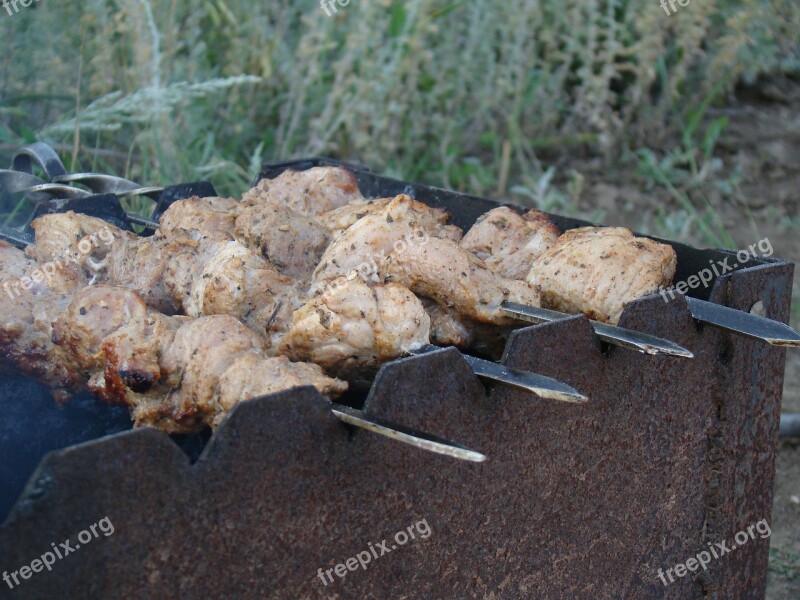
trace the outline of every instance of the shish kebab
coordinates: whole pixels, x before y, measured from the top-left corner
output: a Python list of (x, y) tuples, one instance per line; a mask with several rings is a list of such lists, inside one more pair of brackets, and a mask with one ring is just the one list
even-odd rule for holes
[[(316, 258), (325, 246), (325, 233), (307, 219), (318, 218), (336, 237), (356, 221), (370, 213), (391, 211), (389, 204), (400, 204), (405, 213), (412, 213), (408, 220), (416, 225), (427, 218), (432, 234), (457, 240), (461, 233), (457, 228), (445, 225), (446, 215), (406, 198), (406, 203), (390, 199), (366, 202), (358, 192), (351, 174), (341, 169), (319, 168), (301, 172), (287, 172), (275, 180), (263, 180), (258, 187), (245, 194), (244, 204), (250, 206), (236, 218), (236, 213), (242, 206), (234, 200), (212, 199), (195, 199), (175, 204), (161, 219), (160, 230), (174, 231), (179, 228), (190, 230), (208, 227), (230, 239), (231, 229), (235, 226), (240, 239), (249, 245), (269, 240), (268, 258), (280, 266), (291, 266), (291, 251), (304, 236), (310, 240), (302, 254), (305, 270), (312, 268)], [(466, 286), (455, 275), (454, 288), (444, 293), (439, 307), (427, 301), (428, 312), (434, 317), (434, 341), (448, 343), (447, 336), (437, 339), (437, 335), (449, 324), (446, 313), (454, 292), (456, 301), (460, 291), (463, 302), (455, 308), (467, 311), (466, 317), (476, 316), (468, 312), (487, 299), (475, 297), (474, 290), (495, 290), (493, 318), (487, 319), (485, 310), (477, 320), (510, 325), (511, 321), (498, 311), (498, 300), (515, 300), (506, 289), (471, 277), (474, 286)], [(642, 333), (616, 330), (608, 338), (646, 351), (659, 350), (680, 355), (689, 355), (688, 351)], [(362, 225), (360, 233), (351, 234), (349, 238), (368, 237), (361, 246), (369, 253), (372, 246), (378, 255), (377, 246), (384, 245), (383, 252), (397, 243), (404, 243), (393, 231), (370, 231)], [(441, 285), (435, 274), (431, 278), (431, 267), (425, 263), (417, 265), (418, 274), (428, 278), (434, 288)], [(422, 280), (413, 291), (435, 297), (436, 292)], [(440, 243), (440, 251), (464, 258), (464, 252)], [(535, 306), (540, 304), (530, 291), (522, 303)], [(470, 267), (470, 275), (488, 273), (482, 265)], [(353, 258), (361, 259), (352, 246), (343, 250)], [(290, 243), (278, 243), (283, 229)], [(512, 286), (521, 291), (526, 284), (513, 281)], [(128, 280), (111, 280), (116, 284), (129, 285)], [(196, 263), (195, 252), (188, 252), (189, 260)], [(324, 213), (320, 212), (339, 203), (339, 207)], [(300, 216), (289, 205), (308, 214)], [(406, 227), (406, 238), (414, 234)], [(295, 268), (290, 274), (296, 276), (300, 274)], [(280, 325), (286, 317), (274, 320)], [(252, 233), (254, 224), (261, 231)], [(444, 317), (444, 328), (441, 319), (435, 319), (437, 315)], [(154, 264), (149, 258), (145, 258), (144, 263)], [(287, 308), (292, 303), (278, 303)], [(344, 206), (341, 202), (349, 199), (350, 203)], [(386, 358), (393, 358), (396, 354), (390, 353)], [(284, 346), (289, 347), (290, 335)], [(388, 220), (394, 218), (387, 213)], [(306, 222), (296, 223), (304, 218)]]
[[(261, 180), (257, 186), (244, 194), (244, 202), (257, 212), (262, 211), (264, 205), (274, 206), (278, 210), (290, 209), (324, 226), (335, 242), (358, 219), (384, 209), (391, 202), (391, 198), (367, 200), (361, 196), (353, 176), (344, 169), (336, 167), (317, 167), (303, 171), (287, 171), (272, 180)], [(532, 211), (525, 216), (525, 221), (509, 209), (503, 208), (518, 219), (529, 224), (529, 231), (524, 231), (512, 222), (508, 235), (497, 235), (498, 231), (492, 228), (481, 227), (481, 221), (466, 235), (473, 238), (465, 248), (472, 251), (487, 262), (486, 266), (500, 275), (512, 279), (525, 279), (524, 274), (498, 269), (503, 264), (493, 262), (488, 254), (473, 246), (480, 244), (487, 233), (495, 234), (493, 243), (518, 270), (524, 265), (526, 274), (531, 265), (525, 262), (526, 258), (531, 260), (550, 246), (560, 234), (544, 213)], [(608, 342), (652, 354), (661, 353), (691, 357), (691, 352), (667, 340), (639, 332), (593, 322), (596, 334)], [(422, 297), (433, 322), (434, 341), (440, 339), (443, 344), (450, 344), (449, 340), (460, 340), (467, 333), (463, 326), (448, 318), (449, 309)], [(503, 309), (508, 315), (519, 319), (539, 322), (563, 318), (563, 314), (532, 306), (522, 315), (523, 304), (506, 301)], [(438, 237), (445, 237), (458, 242), (463, 234), (456, 226), (446, 225), (447, 213), (426, 207), (434, 216), (438, 225)], [(473, 329), (481, 334), (477, 338), (497, 337), (497, 332), (473, 323)], [(445, 332), (444, 337), (436, 338), (437, 332)], [(527, 249), (518, 250), (523, 242)], [(273, 233), (277, 223), (272, 219)], [(492, 218), (487, 222), (494, 223), (498, 219)], [(229, 209), (234, 210), (237, 205), (231, 204)], [(490, 211), (485, 217), (493, 215), (494, 211)], [(502, 247), (509, 244), (512, 249)]]
[[(363, 212), (363, 207), (361, 206), (352, 206), (346, 205), (348, 206), (342, 206), (338, 209), (335, 209), (333, 212), (339, 211), (340, 214), (345, 213), (349, 211), (355, 213), (357, 217), (358, 216)], [(370, 205), (375, 205), (376, 208), (379, 208), (391, 202), (391, 199), (384, 199), (386, 200), (379, 201), (375, 201), (371, 202), (367, 201), (357, 201), (352, 203), (353, 204), (359, 204), (362, 202), (365, 204)], [(443, 306), (438, 304), (434, 304), (435, 308), (434, 310), (436, 310), (440, 312), (448, 310), (447, 309), (447, 308)], [(491, 255), (491, 254), (480, 258), (488, 259), (486, 258), (491, 258), (493, 259), (497, 257)], [(505, 273), (501, 272), (502, 275), (508, 275), (515, 278), (515, 279), (520, 276), (516, 275), (518, 276), (511, 275), (510, 273)], [(338, 231), (333, 232), (337, 235), (340, 235), (342, 231), (343, 228), (340, 228), (339, 231)], [(636, 243), (641, 244), (641, 240), (637, 239), (633, 241)], [(563, 317), (563, 315), (559, 313), (554, 313), (559, 316), (557, 317), (559, 318)], [(475, 252), (475, 250), (471, 249), (476, 254), (480, 256), (480, 251)], [(495, 265), (492, 266), (497, 270), (500, 271), (500, 269)], [(475, 228), (473, 228), (477, 233), (477, 229), (478, 225), (477, 223)], [(628, 230), (620, 230), (620, 233), (625, 232)], [(672, 274), (670, 274), (667, 279), (671, 279)], [(628, 237), (632, 237), (629, 232), (627, 232), (628, 236)], [(431, 312), (430, 307), (425, 307), (429, 309), (428, 312)], [(468, 235), (469, 237), (469, 234), (474, 232), (470, 231)], [(622, 235), (619, 237), (627, 237), (623, 235)], [(451, 237), (451, 239), (457, 239), (457, 237), (455, 238)], [(536, 260), (532, 258), (528, 261), (530, 262), (530, 260)], [(523, 264), (528, 264), (523, 261), (522, 265)], [(605, 257), (600, 257), (603, 258), (608, 258), (607, 256)], [(610, 228), (608, 228), (608, 231), (610, 231)], [(589, 310), (585, 310), (586, 313)], [(624, 306), (624, 303), (621, 305)], [(525, 216), (529, 216), (531, 215), (527, 215)], [(617, 317), (618, 319), (618, 315), (617, 313)], [(639, 249), (641, 249), (640, 246)], [(489, 262), (489, 260), (486, 261)], [(583, 267), (583, 265), (580, 266)], [(669, 281), (666, 282), (669, 283)], [(465, 240), (466, 242), (466, 237)], [(464, 245), (466, 244), (461, 244)], [(424, 276), (423, 279), (424, 281)], [(621, 312), (621, 307), (620, 310)], [(735, 312), (737, 311), (732, 311)]]
[[(330, 311), (325, 326), (314, 330), (292, 320), (293, 311), (320, 312), (318, 297), (306, 301), (303, 289), (308, 285), (307, 274), (313, 269), (328, 237), (325, 229), (287, 207), (262, 204), (246, 207), (234, 200), (214, 198), (194, 199), (177, 202), (162, 216), (160, 226), (153, 238), (144, 238), (119, 230), (113, 230), (120, 240), (104, 251), (80, 256), (74, 246), (93, 229), (110, 226), (92, 217), (70, 213), (46, 215), (35, 220), (36, 240), (27, 253), (41, 260), (54, 254), (71, 253), (93, 279), (138, 290), (150, 306), (166, 312), (182, 312), (194, 317), (206, 314), (232, 314), (266, 337), (267, 350), (301, 360), (292, 347), (313, 347), (321, 351), (308, 359), (323, 366), (330, 374), (352, 378), (352, 373), (376, 368), (380, 363), (425, 348), (429, 340), (429, 319), (420, 301), (406, 287), (392, 283), (367, 285), (359, 279), (341, 278), (332, 280), (322, 302), (340, 305), (338, 312)], [(545, 397), (570, 401), (586, 401), (575, 389), (550, 379), (471, 357), (466, 358), (477, 375), (524, 388)], [(456, 228), (441, 225), (447, 215), (403, 196), (394, 203), (412, 209), (416, 225), (436, 235), (439, 229), (452, 231)], [(527, 284), (518, 284), (519, 289), (530, 288)], [(284, 272), (279, 274), (272, 261)]]
[[(692, 353), (672, 342), (640, 332), (617, 327), (617, 323), (626, 304), (670, 285), (675, 274), (676, 256), (671, 246), (636, 236), (628, 229), (617, 227), (584, 227), (561, 234), (545, 214), (533, 209), (522, 216), (507, 207), (499, 207), (484, 214), (464, 237), (461, 245), (483, 259), (489, 268), (510, 279), (522, 279), (541, 287), (542, 307), (504, 301), (501, 308), (508, 316), (536, 323), (560, 320), (568, 314), (585, 313), (599, 338), (608, 342), (649, 354), (662, 353), (691, 358)], [(685, 300), (693, 317), (700, 322), (780, 346), (800, 346), (800, 334), (783, 323), (687, 296)], [(469, 329), (446, 307), (432, 304), (432, 333), (445, 332), (445, 338), (463, 339), (471, 337)], [(325, 222), (330, 228), (334, 216), (349, 216), (388, 201), (389, 200), (356, 201), (329, 213)], [(262, 181), (259, 185), (268, 189), (270, 184)], [(338, 232), (347, 225), (338, 224)]]
[[(505, 317), (496, 309), (511, 294), (507, 288), (515, 288), (525, 304), (538, 304), (536, 289), (516, 280), (498, 284), (489, 271), (451, 241), (444, 239), (434, 238), (435, 251), (432, 255), (442, 260), (438, 264), (430, 259), (431, 254), (422, 253), (424, 260), (403, 254), (397, 264), (401, 265), (403, 282), (417, 292), (434, 298), (443, 306), (453, 306), (462, 314), (470, 318), (491, 323), (502, 324)], [(324, 293), (311, 300), (311, 304), (296, 312), (292, 328), (280, 341), (280, 350), (296, 360), (308, 359), (323, 364), (329, 369), (341, 369), (347, 371), (353, 361), (357, 364), (363, 360), (362, 352), (389, 345), (387, 357), (371, 355), (367, 358), (379, 362), (397, 355), (397, 349), (391, 346), (391, 342), (404, 339), (391, 330), (385, 338), (371, 339), (368, 345), (356, 348), (359, 352), (351, 354), (352, 346), (344, 348), (346, 356), (342, 362), (341, 335), (332, 335), (331, 318), (341, 316), (329, 310), (331, 299)], [(355, 213), (356, 220), (326, 252), (321, 265), (315, 270), (314, 280), (315, 286), (336, 276), (325, 272), (332, 265), (343, 275), (348, 271), (348, 252), (356, 249), (356, 242), (361, 241), (363, 246), (376, 251), (375, 244), (397, 243), (397, 232), (402, 234), (404, 226), (408, 237), (411, 233), (408, 229), (425, 218), (431, 209), (412, 210), (413, 201), (405, 198), (374, 202), (370, 208), (375, 213), (358, 220), (361, 213)], [(281, 245), (273, 243), (272, 236), (260, 236), (251, 224), (262, 225), (262, 233), (274, 231), (273, 227), (263, 228), (265, 215), (267, 225), (275, 225), (275, 217), (285, 223), (277, 228), (292, 231), (286, 222), (300, 218), (295, 212), (279, 203), (277, 207), (266, 205), (267, 213), (257, 201), (253, 207), (258, 210), (253, 214), (246, 213), (251, 209), (245, 209), (244, 219), (236, 218), (235, 225), (242, 220), (247, 223), (249, 218), (251, 226), (244, 228), (246, 241), (255, 241), (260, 244), (260, 238), (269, 239), (271, 258), (293, 275), (302, 277), (315, 260), (326, 241), (324, 232), (318, 230), (314, 236), (313, 222), (304, 222), (297, 229), (306, 233), (310, 231), (309, 244), (301, 245), (300, 260), (299, 264), (281, 260)], [(173, 231), (190, 232), (189, 243), (189, 252), (179, 255), (196, 264), (198, 244), (221, 233), (224, 241), (231, 225), (223, 222), (235, 216), (237, 207), (218, 198), (219, 208), (206, 203), (205, 214), (193, 214), (191, 210), (199, 208), (188, 203), (177, 208), (173, 215), (164, 215), (159, 233)], [(172, 274), (190, 274), (181, 282), (179, 277), (172, 277), (172, 286), (167, 280), (161, 289), (167, 288), (173, 301), (190, 314), (196, 312), (203, 313), (202, 306), (206, 297), (207, 281), (212, 278), (218, 282), (217, 272), (203, 270), (198, 279), (191, 270), (178, 267)], [(211, 246), (212, 257), (207, 264), (224, 267), (234, 260), (240, 267), (245, 265), (245, 256), (250, 263), (250, 270), (261, 275), (253, 278), (257, 281), (270, 281), (264, 274), (271, 274), (266, 263), (259, 265), (257, 256), (247, 256), (246, 248), (225, 243), (221, 253), (216, 243)], [(414, 304), (414, 296), (403, 288), (387, 283), (394, 275), (389, 275), (384, 282), (372, 282), (377, 286), (383, 286), (388, 304), (408, 308), (411, 312), (394, 311), (402, 315), (398, 322), (401, 327), (408, 323), (425, 323), (419, 306)], [(377, 301), (379, 295), (360, 282), (344, 281), (333, 287), (335, 293), (343, 291), (341, 309), (353, 308), (352, 298), (368, 299), (371, 292)], [(264, 291), (269, 297), (246, 303), (246, 319), (258, 306), (271, 309), (268, 325), (272, 323), (282, 303), (275, 301), (273, 290), (269, 287)], [(211, 312), (234, 312), (242, 308), (241, 297), (233, 304), (219, 299), (230, 297), (220, 293), (219, 286), (212, 286), (211, 303)], [(453, 266), (460, 262), (464, 268), (454, 277), (445, 277), (444, 286), (439, 273), (453, 273)], [(135, 238), (130, 243), (142, 245), (136, 250), (155, 248), (148, 241), (140, 242), (141, 238)], [(288, 199), (312, 197), (308, 193), (300, 195), (290, 190)], [(144, 252), (144, 266), (157, 264)], [(154, 285), (145, 286), (144, 295), (151, 298)], [(130, 279), (115, 280), (112, 276), (112, 283), (131, 285)], [(429, 225), (433, 230), (443, 224), (434, 218)], [(59, 227), (46, 227), (45, 231), (58, 233)], [(49, 239), (44, 235), (41, 245), (47, 248)], [(385, 217), (386, 226), (381, 230), (381, 217)], [(61, 221), (66, 217), (62, 215), (52, 217)], [(289, 258), (294, 244), (288, 244)], [(344, 255), (337, 258), (337, 252), (341, 255), (341, 248), (345, 248)], [(256, 318), (264, 313), (263, 309), (256, 313)], [(231, 288), (229, 280), (222, 287)], [(311, 173), (305, 172), (300, 177), (308, 177)], [(180, 208), (188, 209), (188, 215), (183, 213)], [(366, 313), (360, 309), (362, 321)], [(263, 318), (260, 326), (256, 329), (263, 330)], [(356, 251), (350, 257), (360, 257)], [(234, 281), (239, 282), (246, 278), (240, 277)], [(431, 267), (445, 267), (437, 271)], [(442, 236), (452, 240), (453, 235)], [(345, 321), (353, 315), (344, 315)], [(276, 186), (273, 182), (271, 187), (274, 192)], [(324, 259), (330, 255), (330, 263)], [(80, 235), (66, 238), (77, 239)], [(122, 255), (129, 254), (126, 248)], [(237, 285), (237, 291), (241, 291), (241, 286)], [(403, 225), (389, 225), (397, 222)], [(157, 303), (159, 294), (155, 293)], [(413, 338), (413, 329), (409, 332)], [(89, 263), (96, 268), (96, 263)], [(331, 347), (331, 337), (334, 343)]]
[[(465, 237), (463, 244), (498, 268), (503, 275), (521, 277), (542, 288), (542, 308), (524, 306), (514, 302), (505, 302), (502, 307), (510, 315), (535, 323), (558, 320), (566, 313), (582, 312), (589, 317), (597, 335), (603, 339), (619, 334), (621, 328), (615, 327), (626, 304), (636, 298), (653, 293), (671, 284), (675, 270), (675, 255), (670, 246), (634, 235), (629, 229), (618, 227), (585, 227), (574, 229), (554, 238), (552, 232), (542, 251), (533, 254), (526, 252), (527, 244), (542, 237), (541, 214), (532, 219), (534, 210), (522, 216), (505, 206), (491, 210), (482, 216)], [(778, 346), (800, 346), (800, 334), (784, 323), (684, 295), (691, 314), (698, 321)], [(514, 241), (511, 245), (502, 245), (497, 242), (507, 238)], [(609, 293), (615, 288), (626, 290), (622, 295)], [(636, 349), (647, 352), (646, 340), (643, 344)], [(624, 335), (616, 339), (625, 346)], [(504, 232), (493, 236), (499, 228)]]
[[(66, 187), (61, 183), (78, 183), (87, 187), (96, 193), (113, 193), (119, 196), (142, 195), (157, 198), (163, 188), (148, 188), (127, 179), (98, 173), (85, 173), (61, 175), (64, 170), (53, 150), (42, 144), (34, 144), (23, 149), (21, 158), (28, 162), (32, 156), (56, 183), (31, 187), (30, 179), (37, 183), (45, 183), (25, 173), (0, 170), (0, 176), (7, 188), (24, 193), (31, 198), (40, 198), (47, 193), (44, 188), (54, 187), (59, 194), (77, 192), (89, 194), (77, 188), (59, 189)], [(735, 333), (754, 338), (778, 346), (800, 346), (800, 333), (780, 322), (698, 299), (690, 296), (684, 296), (689, 310), (697, 321)], [(597, 336), (611, 343), (635, 349), (647, 353), (669, 352), (675, 348), (662, 346), (660, 338), (648, 338), (641, 333), (591, 321)], [(507, 302), (503, 308), (516, 318), (536, 323), (563, 319), (565, 314), (543, 308), (528, 307)], [(319, 182), (324, 184), (325, 176), (309, 178), (290, 169), (272, 182), (264, 179), (251, 193), (258, 193), (260, 188), (275, 190), (281, 188), (273, 183), (286, 176), (304, 178), (311, 183), (311, 188), (320, 188)], [(430, 304), (433, 311), (445, 316), (442, 321), (445, 332), (449, 328), (449, 333), (465, 333), (446, 318), (445, 310)], [(128, 214), (131, 221), (152, 229), (157, 227), (151, 220), (141, 218), (137, 215)], [(3, 229), (2, 235), (16, 244), (24, 241), (12, 231)], [(322, 173), (325, 168), (307, 169), (301, 173)], [(342, 168), (328, 168), (329, 171), (341, 171), (346, 179), (349, 172)], [(54, 161), (59, 169), (54, 170), (48, 168)]]
[[(506, 301), (502, 308), (509, 316), (536, 323), (561, 319), (570, 313), (587, 313), (597, 336), (611, 343), (650, 354), (662, 353), (691, 357), (691, 352), (661, 338), (618, 327), (617, 323), (625, 304), (670, 285), (674, 276), (675, 254), (670, 246), (633, 235), (627, 228), (587, 227), (566, 232), (563, 236), (545, 214), (534, 210), (522, 216), (504, 206), (486, 213), (464, 237), (464, 246), (486, 261), (488, 267), (511, 279), (523, 279), (542, 286), (542, 308)], [(684, 296), (690, 312), (697, 321), (780, 346), (800, 346), (800, 334), (783, 323), (691, 297)], [(334, 239), (356, 218), (390, 200), (356, 200), (317, 218), (334, 232)], [(260, 194), (270, 200), (271, 191), (283, 187), (281, 180), (303, 177), (301, 172), (288, 171), (273, 180), (262, 180), (250, 194)], [(433, 311), (441, 315), (442, 330), (464, 333), (463, 327), (448, 320), (446, 309), (433, 304)], [(505, 269), (509, 264), (523, 270), (517, 273)], [(635, 270), (640, 267), (645, 268), (645, 276), (638, 277)], [(496, 227), (499, 215), (504, 234)], [(529, 223), (527, 227), (518, 226), (523, 219)], [(486, 252), (487, 239), (494, 241)], [(571, 276), (563, 276), (564, 266)], [(511, 219), (506, 228), (505, 217)]]
[[(327, 376), (318, 365), (265, 356), (263, 339), (230, 315), (214, 315), (197, 318), (164, 315), (147, 307), (141, 298), (130, 289), (101, 285), (87, 286), (82, 272), (60, 265), (59, 270), (48, 270), (47, 283), (35, 281), (20, 292), (14, 302), (3, 302), (0, 317), (0, 345), (3, 362), (48, 385), (57, 400), (65, 401), (71, 394), (86, 388), (109, 402), (128, 405), (136, 426), (152, 426), (169, 433), (190, 433), (208, 425), (214, 427), (240, 401), (304, 385), (313, 385), (325, 396), (333, 400), (347, 389), (347, 383)], [(331, 402), (331, 411), (342, 421), (433, 452), (475, 462), (486, 460), (484, 455), (444, 439), (367, 416), (361, 411)], [(23, 277), (28, 274), (43, 268), (10, 244), (0, 241), (0, 268), (5, 274)]]

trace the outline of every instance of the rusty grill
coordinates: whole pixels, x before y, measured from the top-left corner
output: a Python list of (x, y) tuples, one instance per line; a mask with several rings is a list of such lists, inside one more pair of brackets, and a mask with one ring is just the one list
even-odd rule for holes
[[(770, 515), (785, 349), (697, 322), (682, 295), (667, 303), (655, 294), (627, 305), (620, 326), (668, 339), (692, 351), (694, 358), (642, 354), (601, 342), (583, 315), (513, 331), (501, 363), (552, 377), (590, 396), (587, 404), (553, 403), (510, 387), (481, 382), (458, 350), (446, 348), (385, 363), (364, 396), (349, 399), (368, 415), (451, 439), (484, 453), (489, 459), (477, 465), (434, 454), (342, 425), (314, 388), (300, 388), (241, 404), (211, 436), (170, 436), (153, 430), (129, 430), (127, 411), (80, 396), (65, 409), (55, 408), (45, 388), (12, 374), (0, 384), (3, 512), (12, 509), (0, 532), (0, 568), (18, 568), (105, 515), (114, 523), (115, 535), (98, 540), (11, 590), (0, 584), (3, 598), (562, 598), (758, 598), (764, 595), (769, 540), (755, 540), (666, 588), (656, 574)], [(21, 153), (0, 181), (7, 193), (25, 188), (37, 203), (34, 213), (69, 210), (91, 214), (130, 230), (135, 222), (122, 209), (118, 197), (133, 193), (154, 198), (154, 220), (176, 199), (216, 193), (207, 181), (154, 189), (95, 182), (90, 193), (73, 186), (90, 180), (67, 174), (40, 149)], [(749, 313), (757, 304), (760, 314), (785, 324), (789, 316), (793, 264), (779, 259), (757, 259), (698, 290), (696, 298)], [(344, 165), (355, 174), (364, 197), (386, 197), (402, 193), (451, 212), (454, 224), (466, 229), (495, 201), (384, 177), (361, 167), (327, 159), (315, 158), (265, 165), (258, 179), (321, 165)], [(317, 573), (424, 518), (433, 532), (424, 543), (413, 544), (325, 586)], [(678, 252), (678, 281), (733, 253), (667, 242)], [(31, 240), (28, 228), (0, 230), (2, 238), (21, 245)], [(562, 231), (587, 224), (583, 221), (550, 215)], [(33, 161), (44, 170), (45, 179), (31, 176)]]

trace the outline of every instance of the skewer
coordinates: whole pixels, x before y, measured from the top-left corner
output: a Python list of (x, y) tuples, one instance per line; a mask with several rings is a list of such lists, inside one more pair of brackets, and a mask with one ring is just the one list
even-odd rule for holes
[(701, 322), (738, 334), (760, 340), (775, 346), (792, 347), (800, 347), (800, 334), (784, 323), (721, 305), (701, 300), (688, 296), (684, 296), (693, 318)]
[[(510, 386), (530, 392), (543, 398), (573, 403), (583, 403), (589, 401), (587, 397), (569, 385), (552, 378), (527, 371), (511, 368), (499, 363), (478, 358), (462, 353), (463, 357), (475, 374), (480, 378)], [(423, 355), (433, 351), (441, 350), (442, 348), (429, 344), (419, 349), (412, 351), (412, 355)]]
[(497, 382), (513, 387), (528, 391), (546, 399), (574, 403), (585, 403), (590, 399), (570, 386), (555, 379), (528, 371), (514, 369), (498, 363), (477, 358), (463, 353), (464, 358), (478, 377)]
[(800, 437), (800, 414), (794, 413), (786, 413), (781, 415), (780, 420), (780, 437), (788, 438), (789, 437)]
[(66, 174), (53, 178), (53, 183), (78, 183), (87, 187), (96, 194), (115, 194), (119, 196), (125, 196), (129, 195), (133, 196), (142, 195), (147, 196), (160, 194), (164, 189), (164, 187), (156, 186), (143, 186), (133, 181), (120, 177), (97, 173), (86, 172), (88, 173), (80, 173)]
[(343, 422), (389, 438), (427, 451), (452, 457), (458, 459), (473, 462), (484, 462), (487, 457), (480, 453), (453, 442), (448, 441), (433, 435), (415, 430), (366, 415), (363, 411), (347, 406), (336, 403), (331, 403), (332, 413)]
[[(596, 335), (601, 339), (615, 345), (651, 355), (660, 354), (690, 358), (694, 357), (692, 352), (669, 340), (648, 334), (603, 323), (589, 319)], [(533, 307), (513, 302), (506, 301), (501, 304), (502, 310), (510, 316), (525, 321), (534, 323), (555, 322), (571, 315), (539, 307)]]
[(91, 194), (84, 190), (66, 185), (49, 183), (29, 173), (5, 169), (0, 169), (0, 190), (7, 193), (21, 193), (34, 202), (40, 202), (54, 198), (74, 198), (87, 196)]
[(0, 169), (0, 190), (6, 193), (16, 193), (28, 188), (46, 183), (45, 181), (29, 173), (6, 169)]

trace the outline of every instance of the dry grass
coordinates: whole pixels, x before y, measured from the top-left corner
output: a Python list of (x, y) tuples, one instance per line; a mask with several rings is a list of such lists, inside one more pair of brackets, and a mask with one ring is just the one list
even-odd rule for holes
[(10, 145), (37, 138), (75, 148), (73, 163), (88, 168), (103, 168), (156, 184), (211, 176), (223, 189), (236, 190), (248, 180), (259, 160), (320, 153), (352, 159), (391, 173), (483, 193), (497, 188), (502, 172), (543, 174), (537, 159), (543, 153), (586, 152), (615, 157), (621, 148), (656, 142), (673, 132), (674, 124), (706, 98), (729, 89), (738, 78), (753, 78), (763, 71), (797, 70), (800, 6), (790, 0), (697, 1), (668, 18), (653, 0), (509, 0), (504, 2), (435, 0), (375, 1), (354, 0), (330, 19), (314, 1), (269, 3), (240, 0), (92, 0), (69, 4), (44, 1), (12, 17), (0, 17), (4, 52), (0, 64), (0, 144)]

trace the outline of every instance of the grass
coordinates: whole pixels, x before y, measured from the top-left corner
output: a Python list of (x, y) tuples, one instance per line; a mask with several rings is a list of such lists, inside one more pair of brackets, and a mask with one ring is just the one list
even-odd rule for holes
[(328, 19), (315, 3), (259, 3), (242, 0), (90, 0), (76, 5), (42, 3), (0, 23), (6, 45), (0, 64), (0, 144), (10, 145), (40, 139), (77, 149), (68, 156), (73, 165), (107, 170), (155, 184), (215, 176), (224, 192), (237, 191), (252, 175), (253, 156), (275, 159), (306, 154), (325, 154), (362, 162), (376, 169), (480, 194), (496, 190), (504, 168), (515, 184), (525, 175), (547, 173), (539, 165), (540, 155), (590, 152), (609, 158), (626, 146), (640, 147), (645, 140), (662, 140), (674, 130), (675, 117), (693, 106), (697, 97), (714, 98), (741, 77), (755, 77), (771, 66), (787, 70), (798, 66), (797, 39), (788, 24), (800, 22), (800, 9), (790, 2), (767, 1), (706, 2), (671, 18), (645, 0), (598, 1), (512, 0), (503, 3), (430, 0), (355, 2)]
[(792, 552), (776, 548), (770, 548), (769, 555), (769, 571), (791, 581), (800, 581), (800, 555)]
[[(717, 141), (727, 126), (725, 118), (709, 119), (708, 114), (739, 81), (752, 82), (763, 74), (800, 72), (800, 5), (790, 0), (707, 0), (669, 17), (649, 0), (509, 0), (500, 4), (484, 0), (407, 0), (355, 1), (328, 18), (316, 3), (260, 3), (248, 0), (89, 0), (76, 4), (39, 3), (13, 17), (0, 19), (0, 162), (18, 145), (41, 139), (58, 147), (69, 168), (115, 173), (153, 186), (209, 178), (223, 194), (241, 194), (264, 161), (307, 155), (326, 155), (361, 163), (388, 174), (481, 195), (504, 196), (551, 211), (577, 215), (586, 175), (568, 166), (572, 159), (597, 157), (608, 171), (634, 169), (644, 190), (667, 189), (673, 207), (654, 207), (653, 233), (718, 246), (736, 247), (707, 197), (715, 189), (741, 205), (736, 173), (723, 175), (716, 154)], [(0, 219), (9, 223), (24, 207), (0, 206)], [(599, 221), (602, 212), (581, 215)]]

